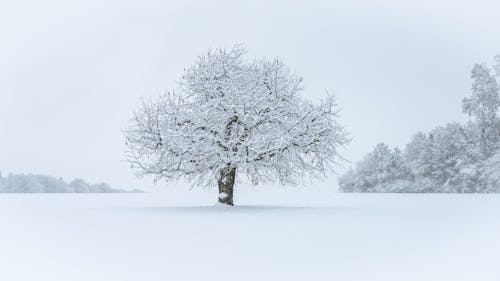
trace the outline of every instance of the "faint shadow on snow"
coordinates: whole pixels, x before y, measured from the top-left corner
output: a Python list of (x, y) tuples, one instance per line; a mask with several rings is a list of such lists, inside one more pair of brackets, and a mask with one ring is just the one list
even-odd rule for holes
[(323, 207), (293, 206), (276, 206), (254, 205), (225, 206), (221, 205), (209, 206), (168, 206), (146, 207), (131, 207), (121, 208), (119, 209), (127, 211), (150, 212), (155, 212), (167, 214), (259, 214), (290, 215), (313, 214), (326, 214), (343, 213), (347, 211), (352, 211), (357, 209), (355, 208), (343, 206), (334, 207), (328, 206)]

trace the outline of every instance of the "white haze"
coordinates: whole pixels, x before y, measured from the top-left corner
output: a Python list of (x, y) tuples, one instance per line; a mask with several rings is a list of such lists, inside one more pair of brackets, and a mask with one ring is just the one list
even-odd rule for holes
[[(236, 42), (245, 43), (251, 56), (281, 57), (291, 68), (304, 76), (308, 98), (315, 99), (323, 96), (326, 90), (336, 94), (342, 110), (343, 121), (355, 140), (342, 153), (348, 160), (357, 161), (381, 141), (394, 145), (404, 145), (417, 130), (429, 130), (440, 124), (466, 120), (460, 111), (461, 99), (469, 94), (469, 72), (474, 62), (488, 61), (500, 51), (500, 39), (498, 35), (500, 4), (494, 1), (251, 1), (90, 1), (4, 1), (0, 3), (0, 161), (0, 170), (4, 173), (42, 173), (66, 178), (83, 178), (92, 182), (107, 182), (116, 187), (143, 188), (152, 187), (150, 179), (137, 180), (123, 159), (125, 146), (122, 131), (142, 97), (154, 96), (174, 87), (184, 67), (190, 65), (196, 56), (210, 47), (229, 46)], [(322, 186), (337, 187), (336, 176), (332, 174)]]

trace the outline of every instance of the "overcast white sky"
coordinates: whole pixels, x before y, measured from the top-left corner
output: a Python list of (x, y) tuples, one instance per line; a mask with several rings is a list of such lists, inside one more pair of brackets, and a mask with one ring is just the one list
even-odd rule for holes
[[(93, 182), (104, 181), (121, 188), (150, 188), (151, 179), (137, 180), (124, 159), (124, 138), (121, 130), (126, 127), (133, 109), (142, 97), (155, 96), (175, 86), (174, 82), (195, 57), (210, 47), (229, 46), (237, 42), (246, 44), (250, 56), (281, 57), (292, 69), (304, 76), (307, 96), (312, 99), (322, 97), (326, 90), (336, 94), (342, 108), (343, 122), (355, 139), (343, 153), (350, 161), (357, 161), (377, 143), (383, 141), (391, 145), (404, 145), (417, 130), (426, 131), (446, 122), (466, 120), (460, 110), (461, 99), (470, 93), (469, 71), (474, 63), (490, 61), (495, 54), (500, 53), (500, 1), (446, 1), (442, 0), (398, 1), (381, 0), (361, 1), (150, 1), (87, 0), (67, 1), (4, 1), (0, 1), (0, 170), (4, 173), (42, 173), (69, 178), (80, 177)], [(336, 179), (333, 175), (322, 186), (337, 187)]]

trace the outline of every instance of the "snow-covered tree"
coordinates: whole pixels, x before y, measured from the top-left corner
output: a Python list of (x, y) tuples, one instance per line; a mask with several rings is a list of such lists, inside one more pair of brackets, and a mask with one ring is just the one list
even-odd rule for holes
[[(428, 169), (432, 172), (427, 176), (434, 181), (436, 187), (447, 188), (453, 190), (462, 185), (462, 178), (460, 173), (462, 169), (466, 168), (476, 160), (471, 159), (475, 156), (469, 153), (471, 150), (467, 137), (466, 129), (461, 125), (457, 123), (450, 123), (443, 127), (439, 127), (435, 129), (429, 134), (430, 142), (430, 150), (429, 165)], [(473, 187), (469, 187), (470, 188), (460, 192), (473, 192)]]
[(496, 62), (494, 66), (494, 69), (496, 73), (496, 76), (500, 76), (500, 55), (496, 55), (498, 56), (495, 56), (495, 60)]
[(475, 127), (470, 125), (464, 126), (457, 123), (452, 123), (437, 128), (427, 134), (418, 132), (406, 146), (404, 153), (397, 149), (391, 150), (384, 144), (380, 144), (360, 162), (356, 165), (356, 169), (342, 177), (340, 183), (342, 191), (371, 192), (482, 192), (484, 184), (481, 180), (480, 170), (477, 165), (481, 157), (477, 147), (477, 137), (474, 133)]
[(404, 167), (401, 152), (399, 149), (390, 150), (389, 146), (383, 143), (379, 143), (375, 148), (373, 152), (369, 153), (360, 164), (359, 170), (363, 172), (367, 177), (367, 182), (371, 185), (383, 183), (387, 182), (400, 177), (404, 175)]
[(26, 175), (11, 175), (7, 179), (8, 192), (31, 193), (36, 193), (43, 192), (44, 186), (40, 184), (36, 176), (30, 174)]
[[(10, 174), (4, 179), (0, 173), (0, 193), (76, 193), (74, 192), (83, 193), (104, 193), (127, 192), (127, 191), (119, 189), (114, 189), (105, 183), (95, 184), (89, 184), (82, 180), (77, 179), (68, 184), (63, 179), (45, 175), (21, 174)], [(134, 190), (131, 192), (142, 192), (139, 190)]]
[(4, 179), (0, 170), (0, 192), (6, 192), (7, 183), (5, 177)]
[(233, 186), (238, 175), (247, 175), (253, 184), (266, 182), (295, 183), (307, 176), (321, 176), (339, 158), (337, 147), (348, 143), (348, 137), (338, 122), (336, 105), (332, 96), (316, 104), (304, 99), (301, 95), (303, 88), (302, 78), (292, 73), (280, 59), (247, 61), (243, 58), (246, 51), (242, 46), (238, 45), (230, 49), (216, 49), (198, 57), (193, 65), (186, 70), (179, 82), (180, 89), (149, 102), (145, 102), (136, 112), (131, 125), (126, 133), (128, 159), (140, 175), (154, 175), (156, 180), (161, 179), (172, 180), (184, 178), (198, 185), (208, 185), (217, 180), (219, 191), (219, 203), (233, 205)]
[(69, 184), (69, 188), (75, 192), (78, 193), (85, 193), (89, 191), (90, 187), (90, 186), (88, 183), (81, 179), (73, 179)]
[(74, 192), (62, 178), (56, 178), (51, 176), (41, 175), (37, 175), (37, 179), (39, 183), (40, 183), (45, 187), (44, 190), (45, 193), (59, 193)]
[[(364, 160), (357, 164), (355, 169), (352, 169), (339, 179), (339, 184), (341, 191), (348, 192), (455, 192), (460, 193), (483, 192), (500, 192), (500, 145), (500, 123), (497, 115), (500, 104), (499, 89), (495, 76), (490, 68), (486, 65), (476, 64), (470, 74), (473, 81), (471, 97), (465, 98), (462, 104), (462, 111), (473, 118), (466, 124), (450, 123), (444, 126), (440, 126), (428, 133), (418, 132), (406, 146), (403, 154), (402, 161), (393, 161), (398, 167), (387, 165), (390, 153), (388, 147), (382, 144), (377, 146), (374, 152), (367, 155)], [(500, 76), (500, 56), (497, 56), (496, 72)]]
[(499, 131), (497, 115), (500, 104), (499, 90), (497, 82), (491, 70), (488, 66), (480, 64), (476, 64), (471, 73), (471, 78), (473, 79), (472, 92), (472, 96), (463, 100), (463, 112), (475, 118), (475, 119), (478, 124), (480, 139), (480, 147), (483, 157), (486, 158), (491, 154), (499, 138)]
[(403, 160), (403, 156), (401, 150), (397, 149), (392, 149), (384, 143), (379, 143), (374, 149), (374, 150), (365, 156), (363, 160), (356, 165), (356, 169), (348, 172), (339, 179), (339, 186), (341, 191), (348, 192), (374, 192), (387, 191), (392, 188), (388, 186), (388, 185), (397, 180), (403, 180), (407, 177), (408, 172)]
[(482, 165), (481, 170), (481, 174), (482, 180), (486, 183), (483, 192), (500, 192), (500, 149), (497, 149), (489, 159)]
[(411, 141), (406, 145), (404, 155), (404, 160), (407, 166), (411, 173), (415, 177), (426, 177), (430, 175), (432, 171), (430, 164), (432, 155), (431, 150), (431, 143), (426, 133), (419, 132), (414, 135)]

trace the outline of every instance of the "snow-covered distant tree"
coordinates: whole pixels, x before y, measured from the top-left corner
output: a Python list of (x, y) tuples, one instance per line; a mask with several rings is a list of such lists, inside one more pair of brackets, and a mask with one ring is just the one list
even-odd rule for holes
[(496, 62), (494, 66), (494, 69), (496, 73), (496, 76), (500, 76), (500, 55), (496, 55), (498, 56), (495, 56), (495, 60)]
[(156, 180), (161, 179), (170, 180), (184, 178), (198, 185), (209, 185), (217, 180), (219, 191), (219, 203), (233, 205), (233, 188), (237, 175), (246, 175), (254, 184), (272, 181), (284, 183), (295, 183), (307, 176), (321, 176), (339, 158), (337, 148), (348, 142), (348, 137), (337, 121), (337, 111), (334, 99), (330, 97), (317, 104), (305, 100), (301, 95), (303, 89), (302, 78), (292, 73), (280, 59), (247, 61), (243, 57), (246, 52), (242, 46), (238, 45), (230, 49), (216, 49), (198, 57), (193, 65), (186, 70), (179, 82), (180, 91), (160, 97), (157, 101), (146, 102), (136, 111), (131, 126), (126, 132), (128, 150), (127, 155), (133, 167), (138, 169), (139, 175), (154, 175)]
[(26, 175), (11, 175), (7, 179), (7, 192), (32, 193), (38, 193), (43, 192), (44, 188), (39, 182), (36, 176), (30, 174)]
[(471, 78), (473, 79), (472, 92), (472, 96), (463, 100), (463, 112), (475, 118), (475, 119), (478, 124), (480, 139), (480, 147), (483, 158), (487, 158), (492, 152), (499, 138), (499, 131), (497, 115), (500, 104), (499, 89), (497, 82), (489, 67), (481, 64), (476, 64), (471, 73)]
[(485, 190), (482, 192), (500, 192), (500, 149), (497, 149), (489, 159), (482, 165), (481, 170), (481, 176), (485, 183)]
[[(476, 64), (470, 74), (473, 81), (471, 97), (465, 98), (462, 104), (462, 111), (473, 118), (466, 124), (450, 123), (444, 126), (440, 126), (428, 133), (417, 133), (406, 146), (403, 154), (402, 161), (393, 161), (399, 167), (387, 166), (387, 159), (400, 159), (387, 156), (392, 155), (388, 147), (381, 144), (361, 162), (339, 179), (340, 191), (351, 192), (444, 192), (471, 193), (500, 192), (500, 148), (500, 123), (497, 115), (500, 104), (499, 89), (495, 76), (490, 68), (486, 65)], [(500, 56), (497, 56), (496, 72), (500, 76)], [(393, 177), (390, 173), (386, 171), (393, 171)]]
[(368, 176), (370, 185), (374, 185), (384, 183), (401, 177), (405, 174), (401, 151), (397, 148), (393, 150), (387, 145), (383, 143), (379, 143), (372, 152), (365, 157), (364, 161), (360, 163), (360, 170)]
[(408, 172), (404, 164), (402, 152), (398, 149), (392, 149), (384, 143), (379, 143), (374, 149), (374, 150), (365, 156), (363, 160), (356, 164), (356, 169), (348, 172), (339, 179), (339, 186), (341, 191), (348, 192), (376, 192), (385, 191), (392, 188), (388, 185), (397, 180), (404, 180), (407, 176)]
[(62, 178), (57, 179), (57, 178), (51, 176), (41, 175), (36, 175), (37, 179), (39, 183), (43, 185), (45, 187), (44, 190), (45, 193), (59, 193), (74, 192)]
[(404, 155), (404, 160), (408, 168), (413, 176), (418, 177), (423, 177), (430, 176), (432, 170), (430, 166), (431, 159), (432, 155), (431, 148), (431, 143), (426, 133), (419, 132), (414, 135), (411, 141), (406, 145)]
[[(77, 179), (68, 184), (60, 178), (58, 179), (51, 176), (27, 174), (10, 174), (4, 179), (0, 173), (0, 193), (76, 193), (74, 192), (82, 193), (107, 193), (128, 192), (120, 189), (114, 189), (105, 183), (97, 184), (89, 184), (82, 180)], [(142, 192), (139, 190), (134, 190), (131, 192)]]
[[(464, 127), (457, 123), (450, 123), (443, 127), (439, 127), (435, 129), (429, 134), (430, 142), (430, 155), (429, 167), (430, 173), (429, 178), (433, 180), (436, 187), (448, 188), (453, 190), (462, 185), (461, 170), (468, 167), (468, 165), (474, 162), (474, 155), (469, 153), (471, 149), (467, 138), (467, 134)], [(474, 187), (472, 186), (465, 190), (461, 190), (461, 192), (473, 192)]]
[(350, 168), (349, 170), (339, 177), (338, 182), (339, 190), (343, 192), (362, 192), (357, 188), (359, 187), (357, 178), (358, 176), (356, 172), (353, 168)]
[(6, 180), (7, 179), (3, 178), (1, 171), (0, 172), (0, 192), (6, 192)]
[(73, 179), (69, 184), (69, 188), (75, 192), (78, 193), (85, 193), (89, 191), (90, 187), (90, 186), (88, 183), (81, 179)]

